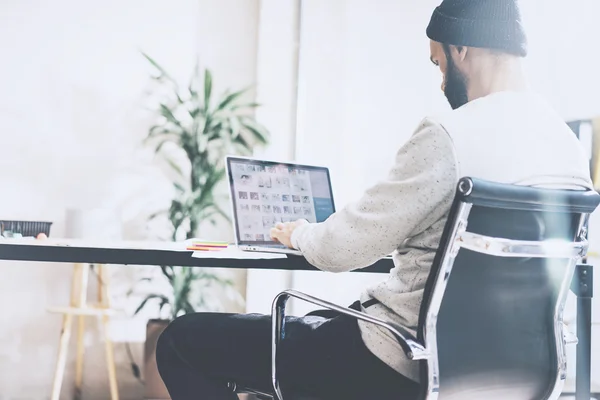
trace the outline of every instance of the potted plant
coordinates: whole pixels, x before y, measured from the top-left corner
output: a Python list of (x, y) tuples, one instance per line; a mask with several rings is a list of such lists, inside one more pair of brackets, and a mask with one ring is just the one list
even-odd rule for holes
[[(173, 183), (176, 194), (167, 213), (173, 226), (173, 239), (190, 238), (198, 235), (201, 221), (215, 222), (214, 216), (220, 215), (229, 221), (229, 215), (221, 209), (219, 200), (216, 196), (215, 189), (225, 176), (224, 157), (228, 154), (250, 155), (255, 147), (267, 144), (268, 133), (265, 128), (256, 121), (252, 112), (259, 104), (243, 102), (243, 96), (248, 89), (232, 92), (226, 91), (215, 99), (213, 97), (213, 81), (211, 72), (206, 68), (202, 74), (197, 66), (189, 84), (182, 90), (177, 83), (156, 61), (144, 54), (145, 58), (155, 67), (158, 73), (154, 78), (162, 88), (168, 90), (158, 104), (158, 123), (151, 127), (146, 141), (153, 144), (157, 153), (165, 158), (175, 176)], [(181, 163), (161, 152), (165, 145), (173, 145), (185, 155), (185, 160), (189, 171), (186, 175)]]
[[(267, 144), (267, 130), (254, 119), (252, 112), (259, 105), (252, 102), (244, 102), (243, 97), (247, 90), (227, 91), (214, 97), (212, 73), (207, 69), (201, 70), (197, 64), (189, 84), (182, 88), (151, 56), (141, 53), (157, 72), (153, 79), (158, 83), (161, 94), (156, 110), (158, 123), (150, 128), (145, 142), (154, 146), (155, 152), (166, 160), (173, 177), (174, 196), (168, 209), (155, 214), (150, 218), (166, 213), (172, 229), (172, 241), (199, 237), (200, 223), (208, 221), (215, 225), (217, 215), (229, 220), (230, 216), (221, 209), (221, 202), (216, 189), (225, 177), (224, 157), (228, 154), (250, 155), (255, 147)], [(159, 377), (154, 358), (154, 350), (158, 336), (172, 319), (189, 312), (214, 309), (204, 296), (205, 290), (216, 287), (231, 290), (231, 283), (210, 270), (169, 266), (162, 266), (160, 277), (146, 277), (141, 280), (157, 283), (156, 278), (168, 283), (166, 293), (149, 292), (139, 306), (136, 313), (151, 305), (157, 306), (158, 318), (148, 321), (145, 351), (145, 378), (147, 398), (169, 398)], [(175, 159), (163, 150), (169, 146), (181, 156)]]

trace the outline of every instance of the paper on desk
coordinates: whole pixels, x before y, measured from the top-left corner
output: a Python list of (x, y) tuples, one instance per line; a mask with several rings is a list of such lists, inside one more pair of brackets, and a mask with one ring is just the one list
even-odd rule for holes
[(193, 252), (192, 257), (197, 258), (206, 258), (237, 259), (284, 259), (288, 257), (284, 254), (278, 253), (250, 252), (242, 251), (236, 248), (229, 248), (225, 250), (213, 251), (197, 251)]

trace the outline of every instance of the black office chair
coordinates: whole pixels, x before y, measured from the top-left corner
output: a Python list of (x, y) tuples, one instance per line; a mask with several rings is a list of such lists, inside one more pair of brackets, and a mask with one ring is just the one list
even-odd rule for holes
[(276, 365), (278, 346), (285, 337), (285, 306), (288, 299), (294, 297), (378, 325), (394, 334), (407, 357), (421, 364), (422, 399), (498, 400), (555, 399), (559, 397), (566, 377), (566, 344), (576, 343), (577, 338), (567, 332), (563, 322), (563, 310), (576, 264), (587, 254), (587, 219), (600, 203), (600, 195), (592, 191), (573, 191), (541, 189), (493, 183), (464, 177), (459, 182), (454, 202), (425, 288), (416, 338), (395, 324), (291, 290), (282, 292), (275, 298), (272, 309), (273, 321), (272, 374), (274, 394), (258, 393), (259, 397), (290, 400), (303, 399), (302, 393), (282, 393), (278, 381)]

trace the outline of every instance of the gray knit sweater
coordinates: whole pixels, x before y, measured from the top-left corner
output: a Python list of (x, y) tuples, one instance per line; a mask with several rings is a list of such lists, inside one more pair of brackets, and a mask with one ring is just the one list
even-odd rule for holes
[[(341, 272), (368, 266), (383, 257), (393, 253), (395, 267), (382, 282), (365, 290), (361, 297), (363, 302), (374, 297), (380, 303), (367, 309), (368, 313), (400, 324), (415, 334), (423, 291), (453, 198), (458, 179), (465, 175), (498, 182), (537, 186), (574, 188), (591, 187), (588, 164), (579, 142), (559, 116), (539, 96), (526, 92), (501, 92), (471, 102), (459, 109), (438, 117), (424, 119), (410, 139), (399, 151), (388, 177), (366, 191), (362, 198), (340, 210), (323, 223), (300, 226), (292, 236), (292, 245), (303, 253), (309, 262), (324, 271)], [(420, 380), (417, 364), (405, 358), (396, 341), (388, 332), (373, 325), (360, 322), (362, 337), (367, 347), (388, 365), (414, 381)]]

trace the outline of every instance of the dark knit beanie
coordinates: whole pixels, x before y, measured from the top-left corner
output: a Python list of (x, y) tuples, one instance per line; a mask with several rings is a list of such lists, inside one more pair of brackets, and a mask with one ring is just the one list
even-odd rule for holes
[(441, 4), (435, 9), (426, 31), (429, 38), (438, 42), (458, 46), (463, 46), (494, 49), (504, 51), (508, 53), (524, 57), (527, 53), (527, 39), (522, 23), (518, 0), (443, 0)]

